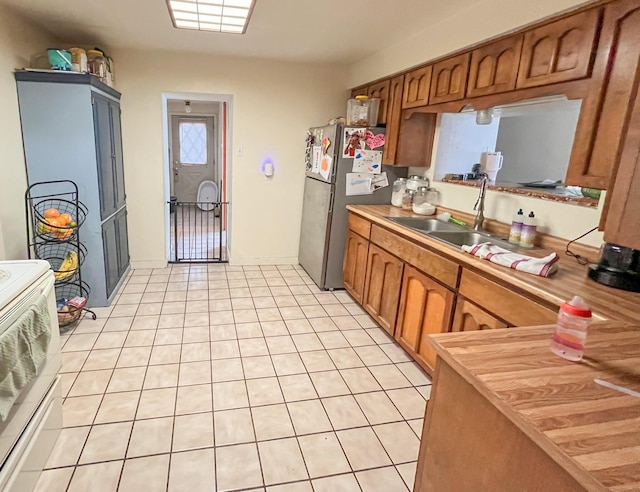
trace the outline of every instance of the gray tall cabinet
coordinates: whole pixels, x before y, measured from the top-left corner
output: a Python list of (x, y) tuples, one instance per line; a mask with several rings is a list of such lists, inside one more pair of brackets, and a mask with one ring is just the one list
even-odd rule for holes
[(89, 306), (108, 306), (129, 268), (129, 257), (126, 201), (120, 113), (120, 93), (87, 74), (16, 71), (17, 87), (28, 180), (31, 185), (36, 182), (69, 179), (78, 184), (80, 200), (88, 207), (88, 215), (80, 231), (80, 238), (87, 248), (88, 253), (82, 268), (82, 277), (91, 287)]

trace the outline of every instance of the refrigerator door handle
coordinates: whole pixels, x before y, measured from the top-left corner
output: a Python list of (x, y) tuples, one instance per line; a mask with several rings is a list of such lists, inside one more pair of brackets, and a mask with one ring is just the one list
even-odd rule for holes
[(329, 201), (330, 205), (329, 206), (328, 215), (330, 215), (333, 213), (334, 201), (334, 196), (335, 192), (333, 191), (332, 190), (330, 194)]

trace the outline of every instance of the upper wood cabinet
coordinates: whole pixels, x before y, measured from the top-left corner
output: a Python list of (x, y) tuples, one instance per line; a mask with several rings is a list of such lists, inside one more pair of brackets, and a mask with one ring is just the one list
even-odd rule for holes
[(479, 307), (465, 299), (460, 297), (457, 301), (452, 327), (452, 331), (471, 331), (491, 329), (502, 328), (506, 328), (508, 325)]
[[(617, 149), (618, 142), (622, 141), (621, 157), (615, 173), (611, 188), (607, 194), (609, 205), (606, 217), (604, 237), (605, 241), (640, 250), (640, 215), (637, 208), (640, 203), (640, 96), (636, 92), (631, 100), (626, 99), (631, 87), (638, 87), (640, 76), (639, 68), (640, 50), (640, 3), (636, 0), (617, 4), (606, 10), (604, 29), (608, 29), (612, 19), (616, 19), (617, 56), (612, 67), (611, 78), (608, 88), (608, 100), (610, 104), (618, 107), (620, 113), (627, 118), (614, 124), (613, 113), (606, 118), (613, 127), (622, 124), (626, 129), (626, 137), (619, 135), (612, 135), (613, 147)], [(602, 127), (602, 131), (612, 131)], [(617, 88), (618, 92), (610, 92)]]
[(396, 164), (396, 158), (401, 121), (404, 80), (404, 76), (400, 75), (390, 80), (388, 96), (386, 123), (386, 141), (383, 153), (382, 164), (387, 165), (392, 165)]
[[(636, 92), (640, 78), (640, 4), (639, 0), (627, 0), (616, 2), (605, 7), (601, 34), (587, 97), (583, 100), (566, 179), (567, 184), (602, 189), (609, 188), (615, 176), (633, 105), (632, 100)], [(622, 194), (621, 199), (626, 200), (626, 196)]]
[(597, 35), (600, 16), (600, 9), (592, 9), (534, 29), (525, 33), (517, 84), (517, 88), (526, 88), (579, 79), (589, 76), (591, 66), (592, 52)]
[(352, 89), (351, 93), (350, 98), (354, 98), (359, 95), (368, 95), (368, 86), (365, 86), (353, 89)]
[(430, 167), (437, 122), (437, 113), (414, 113), (412, 114), (403, 114), (401, 120), (396, 153), (395, 164), (399, 166), (422, 167)]
[(410, 266), (406, 266), (402, 282), (402, 291), (396, 332), (395, 337), (401, 346), (411, 353), (422, 366), (430, 372), (435, 368), (436, 353), (426, 341), (425, 337), (431, 334), (447, 332), (450, 326), (455, 294), (451, 291), (434, 280)]
[(345, 288), (353, 297), (357, 302), (362, 303), (366, 273), (369, 241), (349, 229), (347, 235), (343, 268), (343, 284)]
[(369, 247), (363, 305), (366, 311), (392, 336), (394, 335), (397, 311), (399, 302), (403, 268), (403, 262), (394, 256), (372, 244)]
[(524, 36), (520, 34), (487, 45), (474, 50), (471, 55), (467, 93), (467, 97), (475, 97), (515, 90)]
[(402, 107), (405, 108), (413, 108), (427, 105), (428, 102), (432, 76), (432, 66), (427, 66), (411, 71), (405, 75), (404, 84), (404, 91)]
[(460, 55), (448, 58), (434, 65), (433, 70), (429, 101), (430, 105), (453, 101), (464, 98), (470, 59), (470, 53), (465, 53)]
[(387, 121), (388, 104), (390, 84), (390, 80), (388, 79), (369, 86), (367, 95), (372, 98), (378, 98), (380, 99), (377, 123), (380, 125), (385, 125)]

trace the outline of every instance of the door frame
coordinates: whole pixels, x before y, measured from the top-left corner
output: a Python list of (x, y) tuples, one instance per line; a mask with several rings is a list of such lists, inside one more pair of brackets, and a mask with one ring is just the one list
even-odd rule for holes
[[(220, 117), (217, 122), (216, 135), (216, 140), (220, 148), (216, 153), (220, 160), (221, 180), (220, 201), (231, 203), (232, 199), (231, 192), (232, 164), (233, 94), (217, 94), (178, 92), (164, 92), (162, 96), (163, 153), (163, 165), (164, 169), (163, 178), (165, 203), (169, 204), (170, 198), (171, 172), (171, 164), (169, 152), (171, 134), (170, 129), (170, 120), (168, 106), (169, 100), (187, 100), (193, 102), (217, 102), (221, 104)], [(231, 258), (232, 240), (232, 206), (227, 206), (223, 222), (226, 226), (226, 240), (227, 258)], [(165, 205), (165, 251), (167, 263), (170, 259), (170, 210), (168, 205)]]

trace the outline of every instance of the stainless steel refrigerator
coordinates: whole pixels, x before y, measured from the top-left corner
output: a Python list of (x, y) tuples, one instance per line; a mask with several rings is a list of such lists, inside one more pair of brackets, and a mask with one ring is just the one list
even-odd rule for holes
[[(407, 168), (388, 166), (381, 166), (381, 172), (387, 175), (388, 185), (369, 194), (347, 196), (347, 175), (353, 172), (354, 154), (359, 149), (383, 151), (384, 146), (380, 144), (386, 128), (379, 127), (364, 129), (373, 138), (359, 139), (348, 138), (354, 132), (340, 124), (330, 126), (311, 128), (308, 135), (306, 159), (306, 171), (299, 252), (299, 263), (320, 288), (328, 290), (343, 288), (342, 273), (347, 227), (348, 212), (346, 206), (350, 204), (390, 204), (392, 185), (396, 177), (407, 177)], [(330, 172), (326, 172), (326, 163), (330, 160)], [(320, 162), (318, 162), (318, 147), (320, 147)]]

